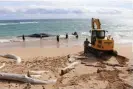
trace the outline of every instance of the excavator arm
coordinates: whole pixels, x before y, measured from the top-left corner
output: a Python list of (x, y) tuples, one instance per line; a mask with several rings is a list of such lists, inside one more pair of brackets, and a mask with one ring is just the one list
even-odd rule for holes
[(99, 19), (96, 19), (92, 18), (92, 30), (96, 29), (95, 28), (95, 23), (97, 27), (97, 29), (101, 29), (101, 24)]

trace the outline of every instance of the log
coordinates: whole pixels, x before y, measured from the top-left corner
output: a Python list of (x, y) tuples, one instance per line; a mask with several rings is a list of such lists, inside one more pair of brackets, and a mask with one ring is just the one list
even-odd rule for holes
[(50, 71), (28, 71), (32, 74), (35, 74), (39, 75), (44, 73), (48, 73)]
[(61, 76), (67, 73), (73, 69), (76, 67), (74, 66), (76, 66), (80, 63), (78, 62), (74, 62), (72, 63), (68, 66), (62, 69), (60, 74)]
[(76, 59), (71, 57), (69, 58), (68, 59), (69, 63), (73, 63)]
[(34, 79), (25, 75), (18, 74), (8, 73), (0, 73), (0, 79), (9, 80), (20, 81), (21, 82), (35, 84), (49, 84), (56, 83), (56, 80), (42, 80)]
[(16, 60), (16, 63), (19, 63), (17, 64), (21, 63), (21, 58), (20, 57), (13, 54), (6, 54), (4, 55), (0, 55), (2, 57), (6, 58), (10, 58)]
[(87, 57), (83, 56), (75, 56), (75, 58), (82, 60), (80, 59), (84, 60), (82, 59), (87, 59)]
[(30, 75), (32, 79), (33, 78), (40, 78), (42, 76), (40, 75)]
[(3, 63), (1, 67), (0, 65), (0, 69), (3, 69), (1, 68), (5, 67), (5, 63)]

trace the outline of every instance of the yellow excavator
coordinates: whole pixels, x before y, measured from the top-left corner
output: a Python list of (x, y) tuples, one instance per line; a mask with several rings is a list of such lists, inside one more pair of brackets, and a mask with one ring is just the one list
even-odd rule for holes
[[(88, 50), (97, 56), (101, 56), (103, 53), (107, 53), (115, 55), (117, 55), (117, 51), (114, 50), (114, 41), (112, 37), (110, 35), (108, 36), (105, 35), (107, 31), (101, 29), (101, 24), (99, 19), (92, 18), (92, 22), (91, 20), (92, 26), (92, 30), (90, 30), (91, 36), (91, 43), (90, 41), (91, 45), (91, 46), (88, 47)], [(97, 27), (98, 28), (95, 28), (95, 24)]]

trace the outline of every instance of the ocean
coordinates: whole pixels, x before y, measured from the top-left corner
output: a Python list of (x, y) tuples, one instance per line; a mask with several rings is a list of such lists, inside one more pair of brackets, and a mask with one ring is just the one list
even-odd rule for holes
[[(40, 20), (0, 20), (0, 43), (10, 42), (21, 41), (22, 41), (21, 38), (16, 37), (25, 34), (23, 35), (27, 35), (37, 33), (45, 33), (54, 35), (58, 35), (59, 34), (61, 38), (65, 37), (65, 34), (68, 33), (70, 37), (72, 36), (71, 34), (76, 31), (79, 35), (79, 37), (84, 38), (84, 39), (91, 36), (90, 35), (89, 30), (91, 30), (91, 19), (41, 19), (43, 20), (38, 19)], [(114, 38), (117, 43), (128, 43), (133, 42), (133, 20), (129, 19), (101, 19), (101, 26), (103, 30), (107, 30), (109, 32), (106, 34), (111, 34), (113, 38)], [(29, 39), (30, 41), (30, 38), (26, 38)], [(31, 39), (34, 40), (36, 39)]]

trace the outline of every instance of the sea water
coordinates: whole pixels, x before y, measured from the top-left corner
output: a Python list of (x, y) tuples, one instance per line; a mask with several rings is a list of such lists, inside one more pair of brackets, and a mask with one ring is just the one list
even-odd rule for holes
[[(74, 38), (71, 34), (76, 31), (78, 33), (81, 40), (85, 40), (85, 38), (89, 38), (90, 36), (89, 30), (91, 30), (91, 19), (48, 19), (36, 20), (32, 19), (34, 20), (0, 20), (0, 43), (4, 43), (22, 41), (22, 39), (16, 36), (24, 35), (22, 34), (27, 35), (37, 33), (45, 33), (55, 35), (60, 35), (60, 38), (65, 38), (65, 34), (67, 33), (69, 34), (69, 38)], [(129, 43), (133, 42), (133, 20), (129, 19), (101, 19), (101, 27), (103, 30), (107, 30), (108, 32), (107, 34), (113, 35), (112, 36), (115, 40), (115, 42), (120, 43)], [(25, 39), (29, 41), (32, 40), (37, 40), (37, 38), (33, 39), (34, 38), (27, 38)], [(49, 37), (48, 39), (50, 39)]]

